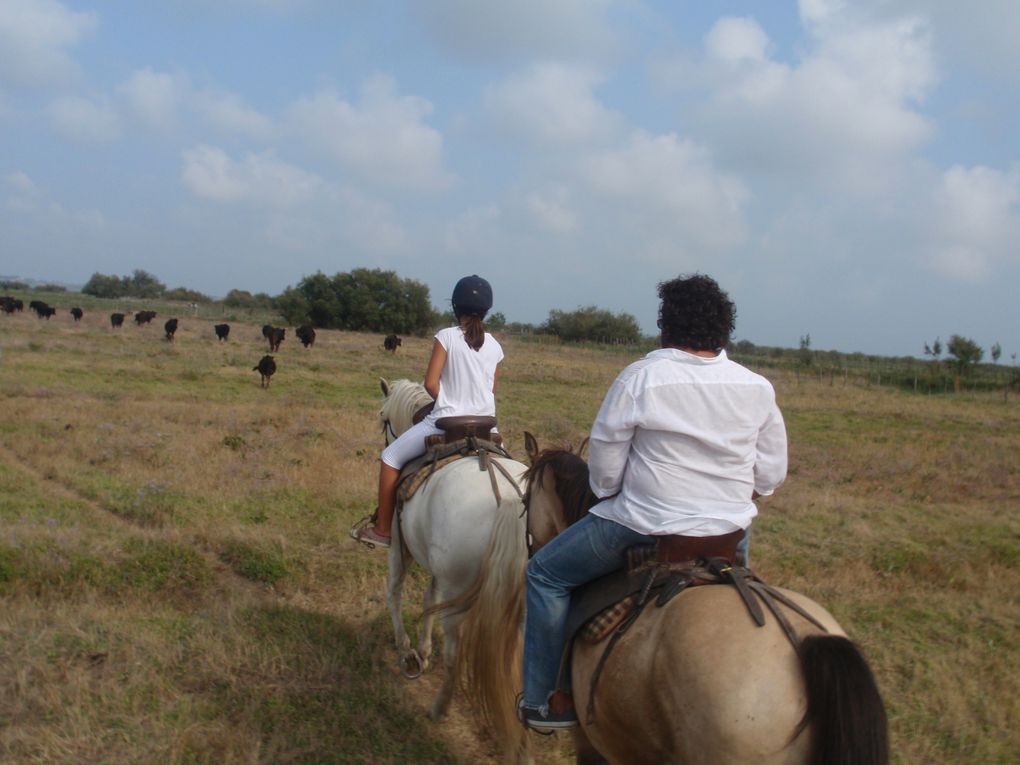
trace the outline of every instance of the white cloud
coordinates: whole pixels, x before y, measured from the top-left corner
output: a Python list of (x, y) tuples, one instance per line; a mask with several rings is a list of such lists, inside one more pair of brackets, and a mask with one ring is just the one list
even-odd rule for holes
[(184, 74), (172, 74), (145, 68), (135, 71), (118, 89), (133, 115), (144, 125), (155, 131), (166, 132), (177, 126), (185, 110), (195, 113), (217, 130), (226, 135), (248, 137), (257, 140), (266, 140), (274, 136), (274, 128), (271, 120), (249, 106), (236, 94), (210, 90), (195, 92)]
[(20, 195), (27, 196), (35, 196), (39, 194), (39, 189), (27, 174), (22, 171), (16, 171), (5, 175), (5, 183), (8, 188)]
[(765, 60), (769, 42), (767, 35), (754, 19), (726, 17), (719, 20), (712, 28), (705, 39), (705, 48), (710, 57), (729, 63), (738, 63), (744, 61), (760, 62)]
[(976, 282), (986, 279), (995, 263), (1010, 258), (1018, 260), (1016, 248), (1020, 238), (1020, 166), (1015, 166), (1008, 173), (981, 166), (968, 168), (955, 166), (944, 173), (935, 195), (935, 205), (932, 218), (932, 265), (939, 273), (953, 280)]
[(532, 217), (545, 232), (556, 234), (569, 234), (575, 232), (578, 228), (578, 217), (572, 206), (568, 190), (564, 186), (545, 191), (535, 191), (528, 194), (525, 199), (525, 205)]
[(234, 160), (221, 149), (206, 145), (199, 145), (182, 153), (183, 165), (181, 179), (185, 186), (197, 196), (225, 203), (253, 203), (272, 208), (294, 207), (313, 198), (322, 185), (320, 179), (294, 166), (278, 160), (271, 154), (250, 154), (239, 160)]
[(444, 239), (446, 250), (456, 254), (469, 254), (485, 250), (486, 243), (493, 241), (493, 231), (497, 230), (503, 218), (502, 212), (498, 206), (490, 204), (470, 209), (462, 213), (447, 226)]
[(7, 192), (4, 202), (8, 209), (21, 214), (35, 212), (43, 201), (41, 191), (28, 175), (22, 171), (16, 171), (6, 175), (4, 179), (4, 185)]
[(784, 178), (795, 187), (818, 184), (830, 190), (867, 195), (890, 189), (912, 155), (934, 135), (934, 125), (917, 109), (938, 82), (930, 28), (921, 18), (910, 16), (870, 22), (853, 16), (851, 7), (835, 0), (804, 0), (800, 11), (809, 36), (809, 45), (794, 64), (776, 60), (770, 52), (773, 46), (764, 31), (751, 19), (723, 18), (706, 34), (701, 64), (676, 66), (674, 86), (703, 88), (706, 99), (688, 116), (721, 157), (751, 174)]
[(272, 137), (275, 132), (272, 121), (248, 105), (236, 94), (221, 94), (205, 92), (194, 95), (193, 105), (211, 124), (226, 134), (246, 136), (258, 140), (266, 140)]
[(422, 97), (399, 95), (393, 78), (377, 74), (363, 84), (361, 104), (355, 105), (338, 97), (335, 93), (323, 91), (312, 97), (299, 100), (289, 111), (293, 130), (366, 183), (422, 191), (444, 189), (453, 181), (443, 166), (443, 136), (424, 121), (432, 113), (432, 104)]
[(592, 191), (613, 201), (614, 213), (626, 212), (653, 221), (652, 229), (660, 233), (670, 232), (702, 247), (721, 250), (739, 243), (745, 234), (742, 210), (748, 191), (740, 178), (716, 171), (709, 151), (687, 139), (682, 139), (674, 134), (652, 135), (638, 130), (623, 149), (594, 154), (586, 163), (586, 175)]
[(382, 254), (399, 252), (407, 248), (409, 239), (408, 235), (400, 222), (388, 205), (370, 198), (351, 188), (346, 188), (337, 193), (338, 208), (342, 214), (342, 235), (347, 242), (361, 252)]
[(0, 4), (0, 83), (5, 81), (18, 86), (49, 86), (64, 82), (76, 72), (76, 67), (67, 50), (95, 28), (97, 21), (95, 13), (71, 11), (63, 4), (54, 0), (3, 0)]
[(509, 132), (539, 146), (573, 146), (610, 139), (621, 131), (623, 120), (619, 114), (605, 107), (594, 97), (593, 90), (602, 82), (602, 77), (589, 68), (555, 63), (541, 63), (533, 66), (528, 72), (510, 77), (498, 85), (488, 88), (485, 93), (485, 104), (497, 129)]
[(609, 15), (610, 9), (623, 4), (614, 0), (518, 0), (514, 2), (480, 3), (475, 0), (423, 0), (410, 6), (428, 31), (445, 49), (467, 58), (485, 60), (520, 56), (544, 58), (584, 58), (601, 57), (613, 51), (617, 46), (616, 36)]
[(55, 100), (50, 104), (49, 111), (51, 124), (54, 130), (67, 139), (77, 143), (99, 144), (115, 141), (121, 134), (120, 120), (114, 109), (103, 99), (97, 102), (78, 96), (66, 96)]
[(134, 115), (149, 128), (161, 131), (171, 129), (176, 122), (178, 108), (187, 95), (188, 85), (181, 77), (154, 71), (150, 68), (137, 70), (118, 88), (126, 99)]

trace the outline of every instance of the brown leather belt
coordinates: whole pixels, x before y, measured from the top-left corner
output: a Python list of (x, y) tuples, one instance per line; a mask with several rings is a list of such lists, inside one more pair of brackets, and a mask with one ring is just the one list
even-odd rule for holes
[(660, 562), (674, 563), (692, 561), (703, 558), (724, 558), (731, 561), (735, 560), (737, 546), (744, 536), (744, 530), (738, 530), (724, 535), (700, 537), (677, 535), (663, 535), (657, 537), (657, 557)]

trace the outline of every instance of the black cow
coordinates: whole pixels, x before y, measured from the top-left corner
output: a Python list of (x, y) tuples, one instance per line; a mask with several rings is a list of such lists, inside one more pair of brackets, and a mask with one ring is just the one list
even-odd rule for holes
[(225, 323), (223, 324), (219, 324), (214, 326), (215, 333), (219, 341), (227, 340), (230, 330), (230, 325)]
[(269, 342), (270, 350), (278, 353), (280, 345), (285, 338), (285, 328), (272, 328), (269, 338)]
[(74, 307), (69, 311), (74, 318), (75, 323), (76, 322), (80, 321), (83, 316), (83, 310), (79, 307)]
[(110, 316), (110, 320), (112, 328), (117, 328), (122, 326), (125, 318), (125, 314), (121, 313), (112, 313)]
[(271, 335), (274, 329), (273, 325), (267, 324), (262, 326), (262, 335), (267, 341), (270, 340)]
[(0, 297), (0, 310), (2, 310), (6, 313), (10, 314), (16, 311), (15, 299), (9, 296)]
[(146, 310), (135, 313), (134, 319), (137, 325), (149, 324), (156, 315), (155, 311)]
[(309, 325), (302, 325), (296, 329), (295, 333), (306, 349), (314, 344), (316, 336), (314, 328)]
[(265, 355), (260, 360), (257, 365), (253, 367), (253, 371), (259, 371), (261, 375), (260, 387), (268, 388), (271, 376), (276, 372), (276, 364), (272, 355)]
[(174, 339), (174, 335), (178, 327), (178, 318), (173, 318), (165, 321), (164, 327), (166, 334), (166, 340), (171, 343)]
[(56, 309), (52, 308), (45, 302), (37, 300), (30, 301), (30, 308), (35, 311), (40, 319), (44, 318), (48, 319), (56, 313)]
[(398, 347), (401, 346), (402, 342), (401, 338), (394, 334), (392, 334), (385, 337), (383, 345), (384, 345), (385, 350), (395, 353)]

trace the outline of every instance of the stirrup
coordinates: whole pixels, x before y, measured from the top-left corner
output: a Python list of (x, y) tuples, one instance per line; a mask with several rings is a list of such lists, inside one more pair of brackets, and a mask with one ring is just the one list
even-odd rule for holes
[(365, 516), (352, 525), (349, 531), (349, 536), (356, 541), (364, 545), (370, 549), (375, 549), (376, 543), (361, 537), (360, 532), (366, 528), (375, 526), (377, 519), (378, 507), (369, 515)]

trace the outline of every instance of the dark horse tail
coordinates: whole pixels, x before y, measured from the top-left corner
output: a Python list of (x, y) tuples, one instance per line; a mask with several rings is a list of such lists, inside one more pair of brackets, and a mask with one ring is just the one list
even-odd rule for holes
[(809, 728), (812, 741), (809, 763), (813, 765), (889, 765), (888, 723), (884, 705), (870, 667), (856, 645), (846, 637), (830, 635), (812, 635), (804, 638), (799, 646), (799, 655), (807, 692), (807, 708), (797, 732)]

